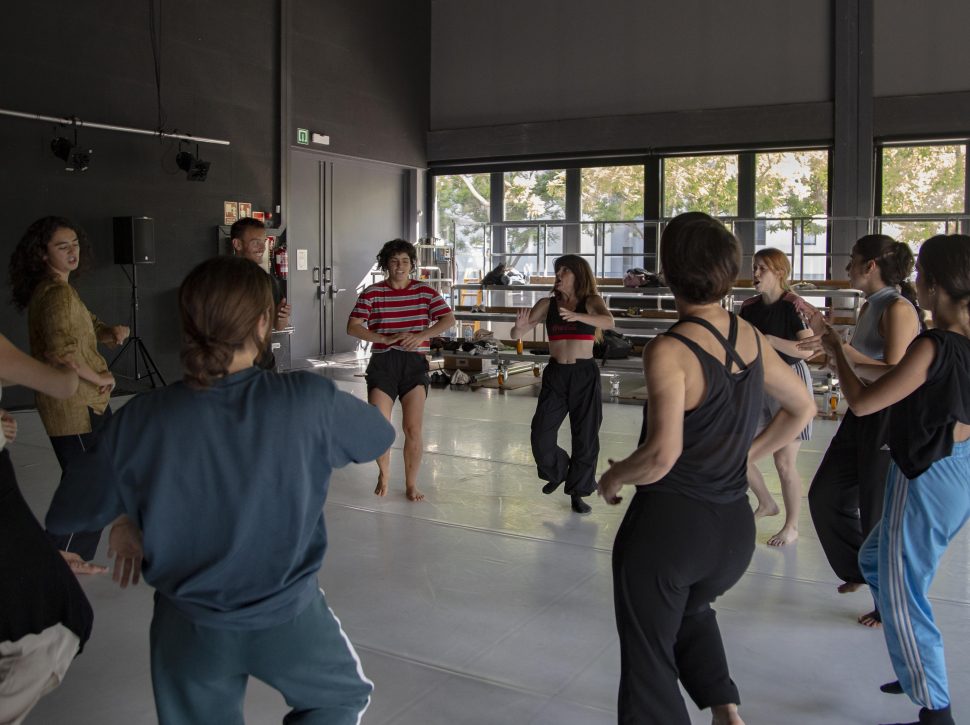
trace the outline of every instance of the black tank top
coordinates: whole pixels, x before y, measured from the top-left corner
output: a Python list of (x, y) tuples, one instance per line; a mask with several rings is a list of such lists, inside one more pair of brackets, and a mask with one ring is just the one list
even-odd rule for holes
[[(667, 491), (714, 503), (729, 503), (745, 498), (747, 489), (747, 455), (758, 426), (763, 394), (764, 375), (759, 337), (757, 357), (747, 366), (735, 349), (738, 326), (737, 316), (731, 313), (729, 335), (727, 341), (710, 322), (696, 317), (684, 317), (677, 324), (690, 322), (705, 326), (725, 349), (726, 355), (723, 363), (690, 339), (670, 329), (666, 334), (677, 339), (689, 348), (699, 360), (706, 383), (706, 395), (696, 408), (684, 414), (683, 451), (672, 469), (659, 482), (637, 487), (641, 491)], [(645, 404), (640, 444), (646, 439), (647, 409)], [(739, 367), (739, 372), (729, 372), (732, 360)]]
[[(589, 324), (577, 321), (564, 321), (560, 315), (557, 300), (554, 296), (550, 301), (545, 323), (547, 337), (549, 341), (562, 340), (594, 340), (596, 328)], [(577, 305), (575, 312), (586, 313), (585, 299)]]

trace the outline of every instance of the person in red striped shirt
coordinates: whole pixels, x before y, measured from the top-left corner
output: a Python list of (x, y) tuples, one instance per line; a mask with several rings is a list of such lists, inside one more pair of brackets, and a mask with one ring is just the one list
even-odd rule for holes
[[(416, 486), (423, 450), (422, 425), (424, 407), (429, 387), (427, 354), (429, 350), (429, 339), (444, 332), (455, 324), (454, 314), (439, 293), (427, 284), (411, 278), (416, 266), (416, 248), (406, 240), (396, 239), (385, 243), (377, 256), (378, 268), (386, 274), (385, 280), (367, 287), (360, 295), (348, 319), (347, 334), (371, 343), (371, 358), (366, 373), (369, 404), (376, 406), (389, 421), (395, 400), (400, 397), (403, 415), (405, 482), (407, 498), (412, 501), (424, 500), (424, 495)], [(375, 495), (385, 496), (389, 487), (390, 449), (377, 459), (379, 474)]]

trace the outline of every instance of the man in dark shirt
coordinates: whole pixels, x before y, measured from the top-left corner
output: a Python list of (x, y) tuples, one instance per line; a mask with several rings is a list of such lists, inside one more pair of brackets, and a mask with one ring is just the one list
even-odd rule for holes
[[(264, 267), (264, 257), (266, 250), (266, 228), (262, 221), (249, 217), (243, 217), (235, 222), (230, 229), (230, 239), (234, 255), (249, 259), (261, 267)], [(283, 296), (279, 281), (276, 277), (269, 274), (272, 284), (275, 313), (273, 320), (273, 331), (281, 331), (289, 327), (290, 321), (291, 307)], [(275, 355), (268, 349), (257, 359), (256, 366), (271, 370), (276, 368)]]

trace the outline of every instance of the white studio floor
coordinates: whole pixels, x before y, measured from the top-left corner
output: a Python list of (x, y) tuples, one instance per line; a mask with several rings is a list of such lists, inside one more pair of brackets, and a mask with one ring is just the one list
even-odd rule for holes
[[(530, 453), (529, 428), (537, 387), (514, 392), (433, 390), (426, 409), (422, 504), (404, 499), (400, 433), (394, 447), (392, 489), (387, 499), (373, 496), (377, 464), (348, 467), (333, 475), (326, 513), (330, 544), (319, 579), (377, 688), (363, 722), (369, 725), (543, 724), (580, 725), (614, 722), (619, 655), (612, 608), (610, 550), (626, 504), (612, 509), (595, 499), (591, 516), (573, 515), (563, 494), (542, 496)], [(857, 624), (854, 617), (871, 608), (867, 590), (841, 596), (816, 539), (803, 497), (800, 541), (781, 551), (763, 543), (781, 526), (781, 516), (758, 522), (758, 548), (746, 576), (716, 606), (734, 678), (741, 690), (742, 714), (749, 725), (883, 723), (914, 721), (917, 710), (905, 697), (881, 694), (877, 685), (893, 679), (882, 634)], [(94, 635), (58, 690), (47, 696), (27, 719), (27, 724), (132, 725), (156, 722), (149, 675), (148, 634), (153, 592), (145, 584), (123, 591), (103, 576), (86, 578), (83, 584), (95, 610)], [(946, 640), (954, 713), (959, 722), (970, 717), (970, 534), (965, 530), (950, 547), (933, 588), (933, 605)], [(36, 412), (21, 412), (19, 440), (10, 448), (22, 490), (39, 517), (45, 512), (60, 471)], [(641, 407), (606, 403), (601, 434), (601, 462), (628, 454), (637, 443)], [(258, 681), (251, 681), (245, 706), (248, 724), (279, 723), (287, 711), (280, 695)], [(798, 463), (807, 487), (836, 423), (816, 420), (816, 439), (804, 445)], [(365, 397), (363, 380), (340, 368), (323, 368), (344, 389)], [(766, 465), (766, 479), (781, 504), (777, 476)], [(711, 722), (690, 703), (694, 723)], [(106, 562), (104, 536), (99, 561)]]

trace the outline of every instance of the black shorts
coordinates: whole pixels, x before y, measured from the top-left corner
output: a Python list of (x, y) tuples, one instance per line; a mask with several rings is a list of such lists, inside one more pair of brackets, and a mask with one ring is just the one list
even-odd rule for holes
[(423, 386), (427, 395), (430, 381), (428, 375), (429, 365), (424, 353), (412, 352), (391, 349), (386, 351), (372, 355), (365, 374), (368, 392), (376, 388), (389, 396), (393, 402), (398, 397), (402, 398), (418, 385)]

